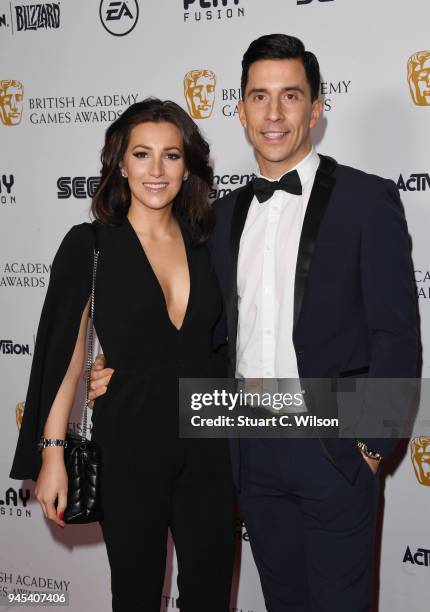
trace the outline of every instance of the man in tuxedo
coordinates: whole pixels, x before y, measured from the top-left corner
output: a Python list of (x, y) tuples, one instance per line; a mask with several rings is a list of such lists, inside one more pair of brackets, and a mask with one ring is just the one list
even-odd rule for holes
[[(239, 378), (332, 378), (361, 375), (376, 378), (416, 377), (418, 342), (415, 289), (407, 226), (395, 183), (339, 164), (332, 159), (315, 153), (310, 136), (321, 114), (319, 61), (297, 38), (276, 33), (253, 41), (243, 57), (239, 118), (255, 151), (260, 176), (216, 202), (216, 225), (211, 241), (212, 258), (224, 297), (226, 316), (214, 332), (217, 347), (228, 342), (230, 374)], [(232, 459), (239, 500), (269, 612), (364, 612), (370, 610), (372, 565), (380, 461), (391, 453), (396, 442), (389, 439), (243, 439), (232, 444)], [(105, 387), (110, 371), (94, 372), (95, 386)]]

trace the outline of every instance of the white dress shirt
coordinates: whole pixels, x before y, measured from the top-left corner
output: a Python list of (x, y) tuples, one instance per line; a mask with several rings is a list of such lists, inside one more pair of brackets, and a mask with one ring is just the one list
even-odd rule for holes
[(320, 160), (313, 148), (310, 153), (292, 170), (297, 170), (302, 184), (302, 195), (294, 195), (278, 189), (270, 199), (261, 204), (254, 195), (249, 209), (239, 247), (237, 282), (239, 315), (238, 320), (236, 378), (298, 378), (297, 361), (292, 339), (294, 310), (294, 283), (298, 249), (305, 213)]

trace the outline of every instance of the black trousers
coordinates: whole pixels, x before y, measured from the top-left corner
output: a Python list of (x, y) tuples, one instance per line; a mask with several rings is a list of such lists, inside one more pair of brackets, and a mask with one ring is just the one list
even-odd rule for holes
[(241, 440), (241, 488), (239, 503), (249, 536), (253, 554), (259, 573), (268, 612), (369, 612), (371, 608), (372, 564), (378, 493), (379, 475), (375, 477), (364, 459), (355, 484), (351, 485), (337, 469), (325, 458), (318, 440), (269, 440)]
[(152, 457), (152, 461), (129, 457), (117, 457), (112, 453), (104, 453), (102, 499), (105, 515), (101, 524), (111, 569), (112, 605), (113, 612), (159, 612), (165, 572), (168, 528), (170, 527), (174, 540), (178, 563), (179, 605), (181, 612), (227, 612), (229, 605), (235, 546), (235, 521), (236, 501), (232, 480), (228, 446), (223, 440), (180, 440), (175, 444), (171, 444), (167, 453)]

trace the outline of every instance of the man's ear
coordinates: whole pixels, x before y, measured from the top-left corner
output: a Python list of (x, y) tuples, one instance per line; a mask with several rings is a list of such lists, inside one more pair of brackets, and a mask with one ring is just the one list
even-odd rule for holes
[(312, 107), (310, 123), (310, 128), (314, 128), (317, 124), (322, 113), (323, 107), (323, 101), (319, 98), (312, 103)]
[(246, 130), (247, 127), (246, 116), (245, 111), (244, 102), (241, 98), (238, 103), (239, 119), (242, 125)]

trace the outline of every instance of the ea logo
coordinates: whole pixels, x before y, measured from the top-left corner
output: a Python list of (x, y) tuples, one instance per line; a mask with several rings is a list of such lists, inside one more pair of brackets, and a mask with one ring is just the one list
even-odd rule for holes
[(137, 0), (127, 0), (123, 1), (107, 0), (101, 0), (99, 11), (101, 21), (104, 28), (111, 34), (115, 36), (123, 36), (128, 34), (135, 28), (139, 15), (139, 8)]

